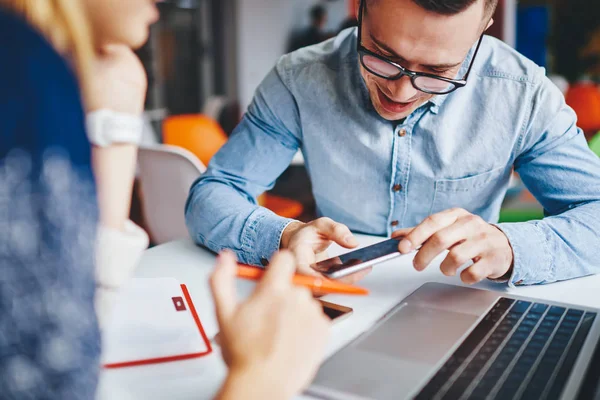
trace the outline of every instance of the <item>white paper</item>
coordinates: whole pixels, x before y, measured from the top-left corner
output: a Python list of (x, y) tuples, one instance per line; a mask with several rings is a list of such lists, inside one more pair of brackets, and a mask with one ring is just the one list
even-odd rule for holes
[[(103, 335), (103, 352), (102, 361), (104, 365), (207, 352), (207, 348), (197, 326), (179, 283), (174, 278), (138, 278), (132, 280), (122, 288), (115, 304)], [(195, 304), (197, 310), (200, 305)]]

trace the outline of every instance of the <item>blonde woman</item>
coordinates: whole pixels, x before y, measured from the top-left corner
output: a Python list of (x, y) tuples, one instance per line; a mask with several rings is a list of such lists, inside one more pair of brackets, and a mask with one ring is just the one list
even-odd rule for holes
[[(110, 311), (113, 295), (129, 278), (148, 240), (144, 232), (128, 220), (129, 208), (146, 84), (145, 72), (131, 50), (147, 40), (149, 25), (159, 17), (153, 0), (0, 0), (0, 143), (0, 223), (4, 224), (0, 238), (1, 271), (0, 295), (0, 398), (92, 399), (98, 378), (100, 346), (98, 322), (102, 325)], [(230, 373), (218, 397), (223, 399), (252, 398), (284, 399), (293, 396), (309, 383), (319, 362), (330, 324), (307, 291), (289, 286), (296, 261), (287, 253), (274, 258), (273, 267), (250, 299), (242, 304), (237, 303), (234, 284), (235, 258), (227, 252), (220, 256), (211, 282), (221, 331), (220, 340)]]
[(55, 48), (70, 64), (78, 76), (87, 120), (88, 136), (93, 145), (92, 158), (100, 214), (96, 256), (97, 260), (96, 274), (98, 287), (96, 306), (101, 325), (105, 321), (110, 309), (110, 305), (117, 290), (131, 275), (143, 251), (148, 245), (147, 234), (128, 220), (136, 162), (137, 144), (141, 136), (142, 125), (141, 116), (143, 111), (146, 89), (146, 79), (143, 67), (131, 49), (140, 46), (147, 40), (149, 25), (157, 20), (158, 14), (153, 1), (77, 0), (0, 0), (0, 4), (23, 16), (50, 41)]

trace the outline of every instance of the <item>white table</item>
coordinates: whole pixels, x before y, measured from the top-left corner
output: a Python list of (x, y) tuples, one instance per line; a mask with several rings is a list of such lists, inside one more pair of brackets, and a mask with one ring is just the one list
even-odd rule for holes
[[(160, 365), (105, 371), (101, 375), (99, 399), (208, 399), (213, 397), (225, 377), (226, 371), (217, 349), (214, 354), (206, 358)], [(396, 304), (426, 282), (441, 282), (461, 285), (460, 279), (444, 277), (439, 270), (439, 259), (423, 273), (416, 272), (412, 267), (412, 256), (405, 256), (377, 266), (361, 284), (371, 290), (369, 297), (328, 296), (324, 299), (354, 308), (354, 316), (335, 325), (327, 349), (327, 358), (366, 330)], [(187, 285), (209, 337), (213, 337), (218, 331), (208, 284), (208, 279), (214, 263), (214, 256), (209, 252), (196, 246), (189, 239), (162, 245), (147, 251), (137, 271), (137, 277), (173, 277)], [(521, 295), (591, 307), (600, 308), (600, 275), (576, 280), (544, 286), (511, 289), (504, 285), (485, 282), (475, 287), (498, 291), (511, 292)], [(239, 280), (237, 288), (241, 298), (247, 296), (253, 288), (253, 283)], [(361, 247), (383, 240), (377, 237), (358, 236)], [(343, 253), (341, 248), (334, 246), (330, 249), (331, 256)]]

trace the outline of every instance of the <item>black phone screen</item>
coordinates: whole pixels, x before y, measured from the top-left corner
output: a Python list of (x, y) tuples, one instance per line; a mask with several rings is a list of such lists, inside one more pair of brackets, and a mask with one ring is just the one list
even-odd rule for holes
[(333, 320), (345, 314), (344, 313), (344, 312), (340, 310), (335, 309), (324, 306), (323, 305), (323, 310), (327, 317)]
[(395, 253), (399, 253), (399, 241), (403, 238), (394, 238), (349, 253), (320, 262), (315, 265), (314, 269), (324, 274), (331, 274), (349, 267), (371, 261)]
[(329, 319), (334, 320), (345, 315), (345, 314), (353, 312), (352, 311), (352, 310), (348, 308), (345, 312), (343, 309), (335, 308), (331, 307), (326, 304), (322, 302), (321, 301), (323, 311), (324, 313)]

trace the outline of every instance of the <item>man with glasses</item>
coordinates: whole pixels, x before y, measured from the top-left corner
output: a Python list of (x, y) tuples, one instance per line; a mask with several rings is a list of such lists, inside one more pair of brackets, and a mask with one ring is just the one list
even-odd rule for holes
[[(235, 250), (242, 262), (265, 265), (279, 247), (294, 250), (302, 273), (314, 273), (310, 267), (333, 241), (349, 249), (358, 245), (350, 231), (379, 235), (403, 235), (399, 250), (406, 253), (419, 248), (414, 264), (421, 271), (436, 257), (448, 250), (440, 269), (448, 276), (457, 274), (468, 261), (473, 264), (460, 273), (463, 281), (471, 284), (487, 278), (516, 285), (552, 282), (600, 272), (598, 246), (600, 227), (600, 160), (589, 151), (574, 114), (557, 88), (545, 76), (545, 71), (503, 43), (483, 34), (490, 25), (497, 0), (362, 0), (359, 7), (359, 28), (346, 30), (330, 41), (284, 56), (259, 87), (248, 112), (227, 145), (214, 158), (206, 174), (193, 185), (185, 212), (192, 238), (215, 251), (225, 247)], [(308, 224), (287, 220), (257, 206), (253, 198), (272, 186), (299, 148), (304, 154), (321, 218)], [(514, 170), (543, 206), (548, 217), (541, 221), (497, 225), (500, 208)]]

